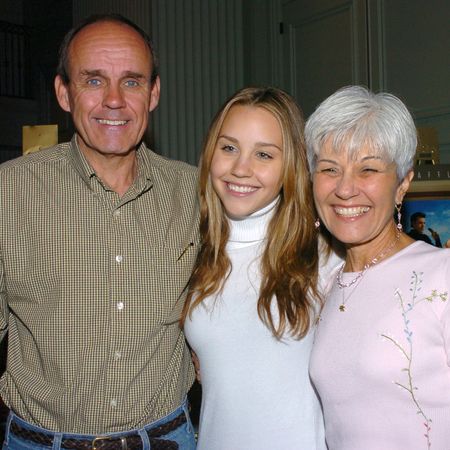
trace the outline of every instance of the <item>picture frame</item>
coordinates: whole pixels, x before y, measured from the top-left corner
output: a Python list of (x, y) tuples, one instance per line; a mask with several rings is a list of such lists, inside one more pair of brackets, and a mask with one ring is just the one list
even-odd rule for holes
[(58, 143), (58, 125), (24, 125), (22, 128), (22, 150), (24, 155), (38, 151), (43, 148), (50, 147)]
[(429, 237), (434, 245), (436, 242), (430, 230), (432, 230), (438, 233), (442, 246), (450, 245), (450, 180), (446, 179), (440, 180), (418, 181), (413, 181), (409, 190), (405, 196), (402, 208), (402, 221), (403, 229), (408, 233), (411, 229), (411, 215), (416, 212), (421, 212), (425, 214), (426, 224), (424, 234)]

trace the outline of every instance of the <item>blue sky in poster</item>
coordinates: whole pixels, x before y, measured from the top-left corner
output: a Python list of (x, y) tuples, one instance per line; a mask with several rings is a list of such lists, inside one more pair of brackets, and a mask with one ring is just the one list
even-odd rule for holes
[(406, 231), (409, 231), (410, 227), (410, 215), (415, 212), (419, 211), (426, 213), (426, 223), (427, 233), (431, 238), (428, 228), (431, 228), (439, 233), (443, 245), (450, 237), (450, 199), (407, 199), (404, 203), (403, 213), (405, 217), (403, 222), (406, 226)]

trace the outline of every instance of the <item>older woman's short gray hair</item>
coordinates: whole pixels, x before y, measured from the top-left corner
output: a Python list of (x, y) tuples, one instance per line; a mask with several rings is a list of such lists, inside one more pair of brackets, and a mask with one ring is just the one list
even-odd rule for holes
[(361, 86), (349, 86), (340, 89), (321, 103), (306, 122), (305, 134), (309, 167), (313, 174), (320, 149), (329, 138), (333, 147), (337, 151), (347, 151), (354, 155), (364, 146), (368, 146), (376, 154), (396, 164), (398, 176), (400, 180), (412, 169), (417, 145), (417, 133), (412, 116), (405, 105), (396, 96), (386, 93), (375, 94)]

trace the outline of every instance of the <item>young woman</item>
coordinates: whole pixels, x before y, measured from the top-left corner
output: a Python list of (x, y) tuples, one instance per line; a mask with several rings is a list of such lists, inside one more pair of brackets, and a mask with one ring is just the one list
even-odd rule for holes
[(186, 335), (200, 362), (203, 391), (198, 448), (204, 450), (325, 449), (321, 410), (308, 376), (308, 364), (312, 341), (311, 328), (319, 309), (317, 233), (314, 226), (315, 218), (304, 143), (302, 115), (294, 100), (283, 91), (272, 88), (247, 88), (238, 92), (226, 102), (213, 121), (206, 139), (200, 163), (201, 229), (203, 241), (184, 312)]

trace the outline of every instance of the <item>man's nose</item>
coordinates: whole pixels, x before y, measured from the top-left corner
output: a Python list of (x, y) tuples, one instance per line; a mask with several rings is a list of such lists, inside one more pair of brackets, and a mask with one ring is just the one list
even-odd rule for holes
[(109, 108), (114, 109), (123, 108), (126, 104), (124, 96), (120, 85), (116, 84), (110, 84), (105, 90), (103, 101), (103, 105)]

